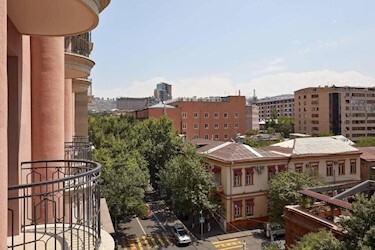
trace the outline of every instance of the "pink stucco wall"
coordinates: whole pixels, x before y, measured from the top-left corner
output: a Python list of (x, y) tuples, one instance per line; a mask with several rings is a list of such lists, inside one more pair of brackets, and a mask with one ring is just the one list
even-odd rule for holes
[(32, 73), (32, 160), (39, 160), (64, 159), (64, 68), (64, 37), (31, 37), (31, 51)]
[[(7, 112), (8, 112), (7, 107), (7, 0), (0, 0), (0, 118), (0, 138), (3, 138), (0, 142), (0, 204), (7, 204), (7, 165), (8, 167), (7, 158), (7, 125), (8, 121)], [(6, 244), (7, 233), (6, 230), (0, 230), (0, 249), (6, 249), (7, 245)], [(2, 205), (0, 208), (0, 222), (7, 224), (7, 206)]]

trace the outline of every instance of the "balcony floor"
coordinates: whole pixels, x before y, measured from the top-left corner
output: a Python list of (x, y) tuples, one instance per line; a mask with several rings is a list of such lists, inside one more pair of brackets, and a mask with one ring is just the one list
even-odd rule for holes
[[(46, 230), (44, 229), (44, 225), (38, 225), (36, 229), (37, 233), (36, 234), (37, 240), (36, 249), (41, 250), (54, 249), (58, 250), (63, 249), (63, 224), (57, 224), (56, 231), (56, 235), (55, 232), (54, 224), (46, 224)], [(93, 237), (90, 238), (90, 244), (87, 243), (89, 234), (87, 228), (82, 226), (67, 230), (69, 225), (65, 224), (65, 249), (95, 249), (92, 241)], [(32, 242), (28, 244), (27, 243), (25, 248), (23, 242), (23, 234), (14, 237), (14, 245), (20, 244), (21, 245), (13, 248), (16, 249), (35, 249), (34, 238), (35, 237), (34, 232), (35, 231), (34, 226), (29, 226), (25, 228), (26, 233), (25, 236), (25, 242)], [(101, 243), (99, 247), (100, 250), (113, 250), (115, 247), (114, 239), (112, 238), (110, 234), (103, 230), (101, 230)], [(70, 248), (71, 242), (71, 235), (73, 232), (73, 248)], [(8, 246), (11, 245), (11, 237), (8, 237)], [(55, 246), (55, 237), (56, 239), (56, 249)], [(83, 242), (86, 242), (86, 245), (83, 245)]]

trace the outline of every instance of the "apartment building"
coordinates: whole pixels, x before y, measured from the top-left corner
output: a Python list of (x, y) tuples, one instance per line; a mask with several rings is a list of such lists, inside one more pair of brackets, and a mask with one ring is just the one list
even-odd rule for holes
[(107, 7), (111, 0), (63, 0), (34, 1), (24, 0), (14, 1), (0, 0), (0, 135), (1, 139), (0, 152), (0, 220), (2, 224), (0, 231), (0, 249), (100, 249), (114, 249), (114, 243), (107, 231), (101, 229), (100, 199), (98, 177), (101, 169), (100, 164), (88, 160), (89, 154), (68, 153), (67, 149), (89, 148), (87, 138), (88, 132), (87, 110), (88, 102), (92, 99), (90, 73), (95, 63), (89, 58), (92, 47), (90, 31), (96, 27), (99, 21), (99, 13)]
[(295, 91), (295, 107), (294, 130), (298, 133), (305, 133), (313, 135), (318, 135), (322, 133), (331, 133), (337, 135), (341, 134), (352, 140), (357, 140), (361, 138), (371, 137), (375, 136), (375, 88), (324, 86), (326, 87), (311, 87), (302, 89)]
[(259, 108), (259, 117), (260, 121), (265, 120), (267, 120), (271, 118), (273, 114), (277, 117), (293, 117), (294, 111), (294, 96), (292, 95), (278, 95), (280, 96), (269, 97), (263, 98), (256, 101), (256, 104)]
[(360, 179), (360, 154), (359, 150), (351, 146), (346, 142), (340, 139), (329, 137), (324, 138), (299, 138), (273, 146), (259, 149), (251, 148), (250, 146), (233, 142), (223, 142), (199, 139), (192, 140), (198, 147), (197, 152), (203, 155), (205, 164), (212, 171), (215, 184), (214, 192), (220, 197), (223, 207), (221, 218), (221, 225), (228, 230), (232, 230), (236, 227), (246, 228), (254, 226), (268, 219), (267, 200), (268, 182), (276, 173), (284, 171), (292, 171), (303, 172), (307, 170), (312, 174), (316, 174), (322, 176), (327, 184), (339, 184), (358, 183)]
[(136, 111), (135, 115), (137, 119), (154, 118), (159, 118), (163, 115), (166, 115), (172, 119), (175, 130), (180, 134), (185, 135), (188, 140), (195, 138), (199, 138), (228, 141), (232, 139), (235, 140), (238, 134), (243, 135), (246, 131), (246, 100), (244, 96), (227, 96), (225, 97), (191, 98), (180, 98), (171, 101), (166, 104), (158, 104), (143, 110)]
[(155, 98), (151, 97), (142, 97), (138, 98), (128, 97), (120, 97), (116, 99), (116, 107), (118, 110), (127, 111), (132, 111), (136, 110), (143, 109), (152, 105), (156, 104), (156, 102)]
[(257, 130), (261, 129), (260, 128), (259, 123), (259, 107), (256, 105), (246, 105), (246, 129)]

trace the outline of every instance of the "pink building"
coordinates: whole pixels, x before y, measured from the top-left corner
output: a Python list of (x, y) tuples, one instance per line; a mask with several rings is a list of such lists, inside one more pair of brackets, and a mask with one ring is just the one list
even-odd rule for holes
[[(88, 78), (94, 63), (89, 57), (92, 46), (89, 32), (96, 27), (99, 21), (99, 13), (108, 6), (110, 0), (58, 0), (38, 1), (22, 0), (14, 1), (0, 0), (0, 145), (0, 204), (0, 220), (2, 224), (0, 232), (0, 249), (12, 248), (17, 245), (16, 249), (26, 247), (41, 249), (74, 248), (73, 242), (82, 241), (86, 248), (96, 248), (103, 247), (106, 236), (110, 237), (108, 233), (100, 233), (100, 209), (97, 177), (100, 171), (100, 164), (85, 161), (82, 154), (73, 154), (75, 159), (80, 158), (74, 163), (65, 151), (65, 145), (75, 138), (88, 138), (87, 105), (91, 98), (91, 82)], [(87, 193), (86, 199), (82, 197), (81, 193)], [(74, 143), (74, 147), (85, 143)], [(111, 248), (111, 242), (107, 247)]]

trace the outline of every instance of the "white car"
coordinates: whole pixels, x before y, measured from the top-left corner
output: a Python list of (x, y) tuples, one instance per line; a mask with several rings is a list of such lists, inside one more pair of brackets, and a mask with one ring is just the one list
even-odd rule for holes
[(173, 226), (173, 233), (177, 241), (177, 245), (184, 244), (190, 244), (192, 241), (189, 235), (188, 234), (187, 229), (186, 231), (185, 227), (181, 224), (178, 223)]

